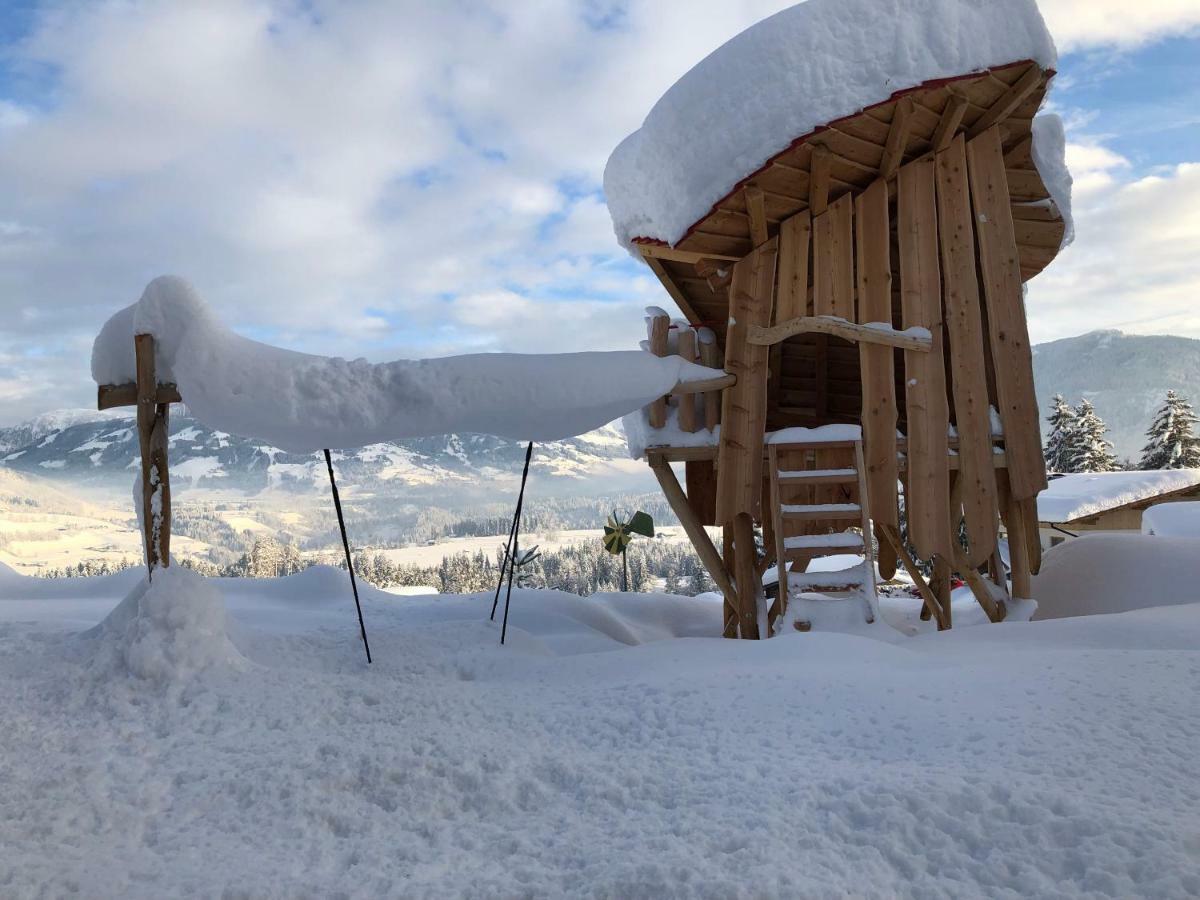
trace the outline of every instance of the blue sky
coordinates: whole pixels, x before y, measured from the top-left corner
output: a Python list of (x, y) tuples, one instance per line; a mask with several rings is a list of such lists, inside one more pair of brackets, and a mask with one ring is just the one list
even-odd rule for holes
[[(165, 272), (184, 275), (241, 333), (312, 352), (378, 359), (488, 350), (531, 351), (628, 348), (640, 337), (642, 306), (670, 302), (656, 282), (615, 244), (600, 187), (606, 156), (682, 73), (733, 34), (788, 4), (782, 0), (555, 0), (454, 3), (310, 0), (50, 3), (5, 0), (0, 10), (0, 424), (93, 400), (88, 364), (91, 339), (109, 313), (135, 299), (148, 279)], [(1051, 105), (1067, 122), (1078, 241), (1030, 286), (1033, 338), (1043, 341), (1102, 327), (1200, 336), (1200, 4), (1190, 0), (1144, 0), (1131, 18), (1126, 0), (1045, 0), (1040, 5), (1062, 53)]]

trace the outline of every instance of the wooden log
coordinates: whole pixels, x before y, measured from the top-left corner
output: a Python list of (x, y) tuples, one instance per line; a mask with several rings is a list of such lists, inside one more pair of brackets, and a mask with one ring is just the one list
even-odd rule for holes
[[(693, 393), (676, 392), (677, 396), (679, 428), (686, 433), (695, 433), (699, 428), (697, 417), (697, 401)], [(677, 354), (686, 361), (693, 363), (697, 361), (696, 333), (690, 328), (685, 328), (679, 331), (677, 342)], [(694, 393), (704, 393), (700, 389)]]
[[(738, 599), (736, 592), (724, 598), (723, 609), (723, 638), (738, 638)], [(736, 549), (734, 543), (734, 531), (731, 523), (725, 523), (722, 527), (722, 539), (723, 543), (722, 556), (727, 572), (732, 573), (736, 571)]]
[(770, 489), (769, 516), (764, 514), (764, 525), (768, 518), (772, 523), (771, 534), (774, 545), (778, 577), (777, 595), (768, 613), (768, 624), (773, 628), (776, 620), (786, 612), (788, 603), (788, 579), (789, 563), (785, 540), (785, 527), (781, 512), (783, 503), (782, 490), (779, 477), (780, 467), (778, 448), (774, 445), (768, 445), (768, 462)]
[(693, 322), (701, 320), (687, 296), (674, 279), (658, 259), (653, 257), (644, 257), (644, 260), (656, 276), (688, 320)]
[(1025, 526), (1025, 519), (1019, 502), (1012, 495), (1007, 485), (1007, 473), (998, 473), (998, 481), (1001, 487), (1000, 493), (1003, 518), (1008, 537), (1009, 557), (1012, 585), (1012, 594), (1014, 598), (1028, 599), (1032, 597), (1031, 582), (1031, 570)]
[(1030, 66), (1017, 82), (1010, 87), (985, 113), (971, 128), (971, 136), (980, 134), (1008, 118), (1016, 109), (1042, 82), (1043, 74), (1039, 65), (1035, 63)]
[[(865, 344), (860, 349), (864, 473), (872, 517), (876, 522), (898, 527), (897, 466), (896, 428), (895, 355), (890, 347)], [(890, 251), (890, 227), (887, 183), (878, 179), (855, 199), (855, 227), (857, 254), (858, 319), (860, 324), (871, 322), (892, 325), (892, 283)], [(897, 557), (880, 532), (880, 573), (886, 580), (894, 576)]]
[(877, 559), (880, 576), (886, 581), (893, 579), (896, 574), (899, 556), (889, 537), (877, 527), (875, 536), (878, 544), (878, 550)]
[(900, 538), (899, 532), (889, 525), (880, 525), (880, 530), (886, 534), (889, 541), (897, 550), (901, 562), (912, 580), (920, 595), (926, 608), (938, 623), (940, 631), (945, 620), (945, 613), (938, 599), (933, 592)]
[(809, 207), (813, 216), (821, 215), (827, 210), (831, 175), (830, 169), (831, 163), (831, 156), (829, 151), (821, 145), (817, 145), (812, 148), (811, 155), (809, 189)]
[(913, 102), (911, 97), (904, 97), (896, 103), (880, 168), (880, 177), (886, 180), (892, 178), (901, 165), (906, 149), (912, 121)]
[(924, 159), (911, 162), (899, 170), (897, 208), (903, 326), (928, 328), (933, 338), (929, 353), (905, 351), (906, 401), (908, 426), (906, 507), (909, 537), (918, 554), (924, 558), (950, 554), (948, 431), (949, 418), (942, 344), (943, 329), (937, 231), (934, 160)]
[[(649, 316), (648, 327), (649, 349), (655, 356), (664, 357), (668, 355), (668, 339), (670, 319), (666, 314)], [(648, 421), (651, 428), (662, 428), (666, 425), (667, 407), (667, 401), (665, 396), (651, 402), (648, 413)]]
[(988, 583), (980, 574), (977, 568), (970, 565), (960, 550), (954, 554), (954, 567), (970, 588), (977, 601), (983, 609), (991, 622), (996, 623), (1003, 621), (1006, 616), (1006, 608), (997, 602)]
[[(930, 338), (894, 330), (890, 331), (851, 322), (828, 315), (796, 317), (771, 327), (756, 327), (751, 329), (748, 338), (751, 344), (767, 346), (776, 344), (796, 335), (807, 334), (820, 334), (839, 337), (851, 342), (886, 348), (896, 348), (921, 352), (928, 352), (933, 344)], [(890, 305), (890, 292), (887, 299)]]
[[(102, 385), (98, 387), (97, 409), (101, 410), (138, 405), (138, 387), (136, 383), (116, 385)], [(178, 403), (183, 401), (175, 384), (168, 383), (158, 384), (155, 396), (155, 403), (161, 404)]]
[(735, 262), (742, 258), (741, 256), (713, 252), (677, 249), (663, 245), (649, 244), (638, 244), (637, 248), (643, 258), (694, 264), (703, 260), (724, 261)]
[[(722, 368), (724, 364), (720, 349), (717, 345), (715, 335), (711, 330), (704, 328), (698, 333), (700, 362), (708, 368)], [(706, 429), (710, 432), (714, 431), (720, 421), (720, 416), (722, 389), (707, 390), (703, 395), (704, 423)]]
[(1030, 572), (1033, 576), (1039, 574), (1042, 562), (1042, 550), (1039, 519), (1037, 509), (1037, 498), (1025, 498), (1017, 501), (1024, 524), (1024, 531), (1026, 538), (1027, 558)]
[(953, 624), (951, 567), (948, 561), (940, 557), (935, 557), (933, 561), (933, 574), (931, 582), (931, 587), (940, 604), (943, 611), (943, 619), (937, 623), (939, 630), (950, 630)]
[(944, 109), (932, 139), (933, 149), (935, 153), (946, 149), (955, 135), (965, 112), (968, 107), (968, 101), (965, 97), (958, 94), (951, 94)]
[(938, 216), (944, 296), (944, 310), (959, 447), (959, 479), (968, 544), (966, 554), (969, 564), (977, 566), (989, 558), (996, 548), (997, 505), (987, 379), (984, 362), (984, 337), (966, 167), (965, 141), (961, 134), (952, 141), (948, 149), (936, 155)]
[(171, 513), (169, 476), (167, 462), (169, 404), (157, 402), (158, 386), (156, 377), (155, 344), (153, 335), (135, 335), (137, 410), (136, 419), (141, 459), (143, 540), (147, 566), (151, 579), (155, 569), (169, 567)]
[(741, 638), (756, 640), (767, 635), (760, 635), (759, 622), (760, 609), (764, 604), (763, 586), (756, 564), (756, 548), (753, 529), (753, 521), (749, 513), (741, 512), (734, 517), (732, 523), (735, 548), (734, 579), (737, 590), (738, 633)]
[(651, 461), (651, 467), (667, 500), (709, 574), (718, 588), (728, 600), (734, 598), (737, 593), (724, 562), (721, 558), (668, 463)]
[(773, 305), (778, 238), (774, 238), (736, 264), (731, 286), (730, 323), (726, 336), (725, 369), (737, 377), (737, 383), (724, 391), (718, 461), (717, 519), (727, 524), (741, 513), (757, 518), (759, 511), (767, 409), (768, 349), (747, 343), (749, 327), (768, 323)]
[(1033, 381), (1032, 356), (1024, 307), (1019, 255), (1012, 218), (999, 131), (993, 127), (967, 144), (968, 171), (978, 239), (980, 268), (987, 311), (989, 339), (995, 369), (997, 398), (1004, 431), (1011, 490), (1018, 500), (1034, 497), (1048, 486), (1041, 444), (1039, 415)]
[(727, 375), (693, 381), (682, 381), (673, 386), (669, 392), (673, 395), (693, 395), (713, 392), (718, 394), (725, 389), (735, 385), (737, 380), (736, 375), (726, 374)]

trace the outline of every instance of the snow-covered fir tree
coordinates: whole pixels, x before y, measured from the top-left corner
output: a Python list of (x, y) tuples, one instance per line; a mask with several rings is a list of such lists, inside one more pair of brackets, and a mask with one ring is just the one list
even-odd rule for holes
[(1109, 430), (1088, 399), (1083, 399), (1076, 411), (1076, 419), (1073, 451), (1071, 457), (1071, 468), (1067, 471), (1078, 472), (1104, 472), (1115, 471), (1117, 467), (1113, 446), (1104, 436)]
[(1062, 394), (1056, 394), (1052, 400), (1052, 408), (1047, 420), (1050, 425), (1050, 430), (1044, 452), (1047, 469), (1053, 472), (1071, 472), (1075, 454), (1077, 449), (1077, 412), (1066, 401)]
[(1197, 417), (1189, 401), (1172, 390), (1168, 390), (1164, 404), (1157, 412), (1153, 423), (1147, 433), (1148, 442), (1144, 448), (1140, 465), (1142, 470), (1200, 468), (1200, 438), (1196, 434)]

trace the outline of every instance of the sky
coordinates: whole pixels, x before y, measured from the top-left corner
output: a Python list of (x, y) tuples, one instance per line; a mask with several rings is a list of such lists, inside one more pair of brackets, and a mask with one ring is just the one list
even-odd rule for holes
[[(308, 352), (379, 360), (498, 350), (532, 352), (633, 348), (643, 334), (642, 307), (670, 301), (651, 274), (616, 244), (600, 185), (607, 156), (675, 80), (727, 38), (790, 3), (785, 0), (292, 0), (53, 2), (0, 0), (0, 425), (51, 409), (94, 404), (89, 368), (91, 341), (109, 314), (136, 300), (148, 280), (164, 272), (188, 277), (230, 326), (250, 337)], [(1200, 2), (1192, 0), (1042, 0), (1041, 7), (1060, 50), (1059, 74), (1047, 106), (1066, 120), (1075, 190), (1077, 241), (1029, 286), (1030, 335), (1040, 342), (1101, 328), (1200, 336)]]

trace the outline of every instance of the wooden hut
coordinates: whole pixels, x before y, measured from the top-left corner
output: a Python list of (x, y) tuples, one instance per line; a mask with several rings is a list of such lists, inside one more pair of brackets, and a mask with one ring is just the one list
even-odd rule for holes
[[(993, 622), (1003, 619), (1008, 584), (998, 542), (1002, 522), (1009, 537), (1012, 594), (1025, 597), (1040, 560), (1036, 499), (1046, 484), (1022, 287), (1054, 259), (1068, 230), (1062, 195), (1046, 184), (1062, 178), (1061, 143), (1033, 122), (1054, 74), (1052, 48), (1033, 4), (1006, 0), (990, 8), (992, 16), (1014, 15), (1029, 57), (994, 60), (1006, 47), (989, 47), (978, 67), (949, 76), (932, 60), (895, 80), (875, 79), (875, 96), (767, 151), (766, 162), (717, 187), (721, 198), (679, 236), (627, 227), (624, 236), (681, 311), (682, 320), (651, 310), (647, 346), (722, 366), (738, 380), (733, 386), (704, 397), (662, 398), (628, 426), (725, 599), (725, 636), (763, 637), (789, 609), (789, 596), (811, 592), (862, 599), (865, 618), (875, 616), (875, 557), (885, 578), (903, 565), (920, 589), (926, 612), (942, 629), (951, 627), (951, 573), (961, 575)], [(805, 25), (871, 5), (864, 0), (815, 0), (786, 13), (800, 19), (759, 24), (782, 34), (725, 46), (686, 77), (694, 98), (698, 79), (715, 77), (713, 108), (722, 109), (720, 73), (736, 69), (737, 55), (756, 50), (763, 68), (759, 91), (775, 90), (764, 48)], [(815, 558), (851, 552), (866, 562), (837, 572), (807, 571)], [(761, 577), (773, 563), (779, 570), (779, 596), (767, 603)], [(829, 54), (863, 55), (853, 28)], [(633, 162), (614, 156), (606, 181)], [(722, 528), (720, 552), (703, 526)], [(686, 491), (669, 464), (686, 466)]]

